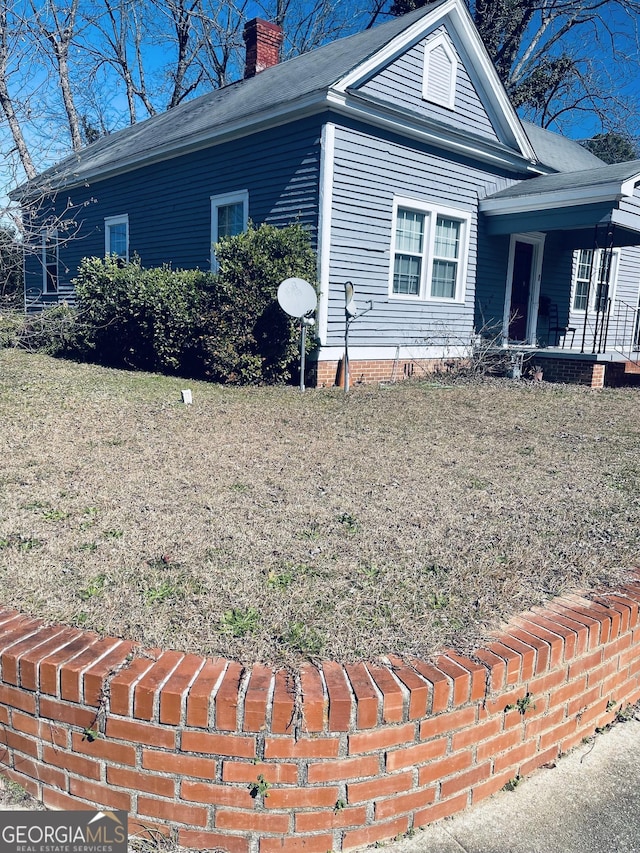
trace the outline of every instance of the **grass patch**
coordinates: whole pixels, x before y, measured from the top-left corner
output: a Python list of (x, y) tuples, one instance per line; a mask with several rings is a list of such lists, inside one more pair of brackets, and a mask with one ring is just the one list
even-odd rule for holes
[(294, 664), (305, 658), (370, 659), (389, 653), (428, 656), (445, 643), (466, 651), (513, 613), (568, 589), (620, 582), (625, 568), (638, 563), (637, 530), (640, 524), (638, 390), (602, 390), (500, 381), (444, 387), (432, 381), (358, 388), (347, 396), (335, 389), (302, 393), (294, 388), (230, 388), (192, 381), (193, 405), (183, 406), (180, 394), (186, 380), (111, 370), (7, 350), (0, 352), (0, 602), (40, 616), (158, 645), (252, 661)]

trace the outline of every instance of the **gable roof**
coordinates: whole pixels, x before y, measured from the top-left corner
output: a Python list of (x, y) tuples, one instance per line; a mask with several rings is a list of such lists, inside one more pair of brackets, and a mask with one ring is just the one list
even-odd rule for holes
[[(533, 167), (533, 174), (581, 162), (576, 144), (529, 124), (526, 133), (507, 97), (462, 0), (437, 0), (429, 5), (359, 33), (336, 41), (266, 69), (252, 78), (240, 80), (102, 138), (71, 155), (11, 193), (13, 199), (85, 184), (214, 144), (330, 108), (351, 114), (428, 142), (445, 143), (451, 150), (466, 151), (505, 165), (515, 166), (522, 174)], [(457, 35), (470, 58), (478, 86), (489, 103), (493, 121), (499, 125), (506, 144), (494, 144), (450, 131), (444, 124), (404, 113), (400, 110), (368, 104), (354, 91), (358, 83), (386, 64), (445, 18)], [(599, 161), (580, 147), (580, 152)]]

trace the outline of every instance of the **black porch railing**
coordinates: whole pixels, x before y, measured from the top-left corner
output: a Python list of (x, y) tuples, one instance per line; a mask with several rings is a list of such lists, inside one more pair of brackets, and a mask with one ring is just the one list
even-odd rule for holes
[(616, 300), (615, 316), (611, 325), (613, 339), (610, 346), (630, 360), (640, 361), (640, 304), (635, 307), (621, 300)]

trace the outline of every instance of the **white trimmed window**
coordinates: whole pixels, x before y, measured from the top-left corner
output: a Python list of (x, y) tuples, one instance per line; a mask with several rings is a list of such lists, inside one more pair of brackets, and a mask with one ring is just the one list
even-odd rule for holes
[(105, 218), (105, 256), (114, 256), (126, 262), (129, 262), (129, 224), (128, 215), (113, 216)]
[(246, 230), (248, 222), (248, 191), (244, 190), (239, 192), (211, 197), (211, 242), (212, 246), (211, 257), (211, 266), (214, 271), (217, 267), (215, 256), (215, 246), (222, 238), (236, 235)]
[(606, 308), (607, 299), (613, 296), (616, 281), (619, 256), (619, 250), (614, 250), (610, 253), (604, 250), (579, 249), (574, 254), (573, 293), (572, 306), (574, 311), (584, 312), (588, 309), (591, 314), (597, 311), (603, 312)]
[(43, 272), (43, 293), (58, 293), (58, 266), (59, 262), (58, 249), (58, 235), (57, 230), (42, 231), (41, 257)]
[(423, 98), (426, 100), (454, 110), (457, 68), (457, 57), (447, 39), (443, 34), (430, 41), (425, 47), (423, 79)]
[(464, 286), (469, 228), (469, 214), (445, 208), (431, 208), (415, 201), (396, 198), (394, 205), (394, 225), (390, 285), (390, 296), (425, 300), (464, 301)]

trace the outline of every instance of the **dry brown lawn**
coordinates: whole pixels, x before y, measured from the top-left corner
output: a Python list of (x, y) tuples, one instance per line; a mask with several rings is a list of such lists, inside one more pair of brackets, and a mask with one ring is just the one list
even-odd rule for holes
[[(427, 656), (448, 643), (466, 650), (511, 614), (564, 590), (616, 583), (637, 560), (640, 513), (640, 392), (634, 389), (594, 391), (573, 387), (497, 381), (449, 386), (428, 381), (352, 390), (237, 389), (139, 373), (126, 373), (9, 350), (0, 351), (0, 602), (35, 615), (155, 645), (252, 661), (295, 664), (303, 658), (370, 659), (390, 653)], [(192, 388), (193, 406), (182, 405), (180, 389)]]

